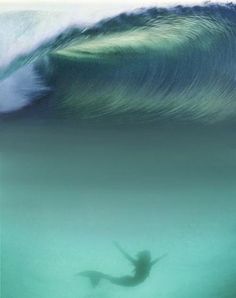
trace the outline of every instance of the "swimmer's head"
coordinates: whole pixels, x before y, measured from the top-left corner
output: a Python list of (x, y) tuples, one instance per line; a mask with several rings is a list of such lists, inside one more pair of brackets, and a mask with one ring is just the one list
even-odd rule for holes
[(149, 251), (147, 250), (142, 250), (144, 251), (140, 251), (137, 255), (138, 259), (143, 261), (146, 262), (150, 262), (151, 260), (151, 255)]

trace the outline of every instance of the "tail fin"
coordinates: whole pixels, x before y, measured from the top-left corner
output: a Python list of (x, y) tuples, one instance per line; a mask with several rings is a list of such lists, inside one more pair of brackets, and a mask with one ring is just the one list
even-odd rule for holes
[(81, 272), (76, 275), (78, 275), (83, 276), (89, 278), (91, 283), (93, 287), (95, 287), (99, 284), (100, 280), (104, 277), (104, 274), (100, 272), (96, 271), (83, 271), (85, 272)]

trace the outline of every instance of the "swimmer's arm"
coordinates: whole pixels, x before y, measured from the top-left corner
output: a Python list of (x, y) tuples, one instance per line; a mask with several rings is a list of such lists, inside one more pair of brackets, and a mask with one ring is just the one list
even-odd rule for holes
[(166, 254), (165, 254), (161, 256), (152, 261), (151, 264), (153, 266), (162, 259), (168, 255)]
[(125, 252), (117, 242), (114, 242), (114, 244), (123, 255), (126, 259), (127, 259), (133, 264), (137, 263), (136, 262), (136, 260), (129, 255), (129, 254)]

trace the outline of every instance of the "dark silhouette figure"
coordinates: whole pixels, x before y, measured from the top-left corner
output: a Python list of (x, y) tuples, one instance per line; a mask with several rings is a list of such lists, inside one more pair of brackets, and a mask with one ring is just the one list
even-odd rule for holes
[(90, 279), (91, 283), (94, 287), (98, 285), (101, 279), (107, 280), (113, 284), (121, 286), (130, 287), (136, 286), (144, 281), (148, 277), (152, 267), (154, 265), (159, 261), (167, 255), (164, 255), (152, 261), (151, 260), (151, 255), (149, 251), (145, 250), (138, 253), (136, 258), (133, 258), (120, 247), (119, 244), (115, 243), (116, 246), (126, 259), (130, 261), (134, 267), (134, 274), (120, 277), (114, 277), (103, 273), (98, 271), (85, 271), (78, 273), (78, 275), (86, 277)]

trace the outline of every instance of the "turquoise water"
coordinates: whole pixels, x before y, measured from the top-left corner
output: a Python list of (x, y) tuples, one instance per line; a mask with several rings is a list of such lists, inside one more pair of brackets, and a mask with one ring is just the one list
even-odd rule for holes
[[(235, 130), (233, 125), (214, 125), (210, 126), (170, 123), (156, 125), (112, 126), (102, 125), (98, 126), (71, 124), (58, 122), (48, 123), (14, 121), (1, 124), (1, 164), (2, 222), (2, 298), (24, 297), (57, 298), (67, 297), (96, 298), (171, 297), (234, 298), (236, 294), (235, 280), (236, 266), (235, 234), (236, 188), (235, 184), (236, 172), (236, 153)], [(112, 241), (117, 241), (132, 255), (143, 249), (150, 250), (153, 258), (168, 252), (168, 256), (155, 266), (147, 280), (135, 288), (121, 288), (103, 280), (97, 288), (92, 288), (89, 281), (74, 274), (84, 270), (97, 270), (117, 276), (131, 274), (132, 268), (115, 247)]]
[[(68, 11), (6, 11), (0, 13), (0, 166), (1, 214), (1, 298), (236, 298), (236, 133), (236, 4), (218, 5), (209, 4), (201, 6), (180, 6), (169, 8), (147, 7), (113, 16), (108, 7), (98, 14), (111, 17), (99, 20), (95, 18), (97, 7), (88, 6), (85, 12), (72, 8)], [(143, 250), (149, 250), (153, 259), (164, 254), (168, 255), (153, 267), (147, 279), (136, 287), (119, 287), (103, 279), (94, 289), (87, 278), (76, 275), (80, 271), (95, 270), (117, 277), (132, 274), (133, 267), (114, 246), (115, 240), (132, 256)]]

